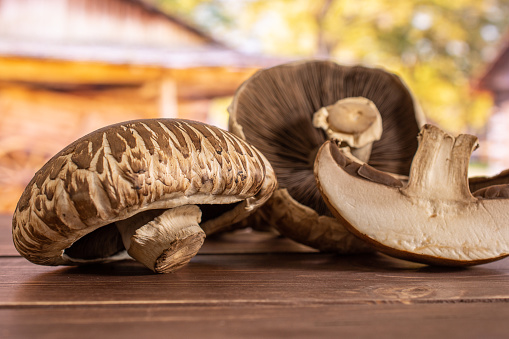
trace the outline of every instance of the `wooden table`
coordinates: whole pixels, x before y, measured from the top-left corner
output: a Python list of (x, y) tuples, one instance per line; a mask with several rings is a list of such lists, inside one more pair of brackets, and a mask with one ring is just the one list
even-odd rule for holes
[(200, 253), (184, 268), (174, 274), (156, 275), (135, 262), (129, 261), (111, 264), (80, 267), (47, 267), (34, 265), (19, 256), (12, 245), (10, 216), (0, 216), (0, 338), (284, 338), (509, 338), (509, 259), (466, 269), (436, 268), (390, 258), (381, 254), (348, 256), (320, 253), (271, 234), (242, 231), (207, 240)]

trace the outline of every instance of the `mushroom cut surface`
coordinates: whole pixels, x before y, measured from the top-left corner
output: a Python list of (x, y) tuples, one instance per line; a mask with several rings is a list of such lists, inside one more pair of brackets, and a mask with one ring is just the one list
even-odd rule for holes
[(471, 194), (468, 179), (468, 165), (471, 153), (477, 146), (477, 137), (464, 134), (454, 137), (431, 125), (425, 125), (420, 134), (420, 144), (413, 161), (408, 182), (402, 182), (387, 173), (379, 171), (368, 165), (357, 162), (334, 143), (329, 141), (325, 143), (318, 153), (315, 166), (315, 172), (320, 189), (331, 210), (353, 233), (372, 244), (379, 250), (396, 257), (431, 264), (457, 266), (479, 264), (503, 258), (509, 255), (509, 185), (505, 184), (485, 187)]
[(205, 236), (238, 222), (249, 215), (269, 198), (276, 186), (275, 175), (269, 163), (259, 151), (234, 135), (218, 128), (197, 122), (173, 119), (149, 119), (125, 122), (103, 128), (82, 137), (59, 152), (42, 167), (27, 186), (19, 201), (13, 217), (13, 239), (18, 252), (36, 264), (55, 265), (107, 261), (126, 258), (125, 252), (156, 272), (171, 272), (188, 262), (202, 245)]
[[(365, 162), (380, 170), (403, 175), (408, 175), (412, 159), (417, 148), (417, 136), (424, 119), (411, 94), (399, 77), (383, 70), (357, 66), (352, 67), (342, 66), (330, 61), (308, 61), (285, 64), (259, 71), (242, 85), (237, 91), (229, 109), (230, 113), (229, 130), (242, 137), (261, 151), (271, 163), (276, 173), (280, 189), (286, 189), (288, 193), (278, 194), (278, 199), (285, 204), (288, 200), (286, 196), (295, 201), (287, 204), (292, 209), (299, 204), (312, 209), (315, 221), (321, 216), (333, 217), (317, 188), (313, 171), (314, 159), (319, 148), (327, 139), (338, 138), (362, 151)], [(295, 220), (290, 221), (292, 212), (277, 217), (274, 223), (281, 232), (297, 241), (305, 243), (319, 249), (322, 242), (295, 236), (293, 231)], [(326, 230), (317, 232), (327, 233), (331, 231), (328, 226)], [(362, 140), (361, 145), (352, 145)], [(317, 234), (309, 237), (316, 238)]]

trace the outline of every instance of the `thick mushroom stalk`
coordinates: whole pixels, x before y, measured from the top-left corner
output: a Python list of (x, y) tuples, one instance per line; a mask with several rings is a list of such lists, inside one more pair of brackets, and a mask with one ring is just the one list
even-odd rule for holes
[(335, 104), (323, 107), (314, 114), (313, 119), (313, 123), (314, 127), (323, 129), (326, 133), (329, 139), (341, 140), (349, 145), (352, 149), (353, 155), (362, 161), (367, 162), (370, 156), (373, 142), (380, 139), (383, 131), (381, 115), (376, 106), (371, 100), (363, 97), (352, 97), (338, 100)]
[(461, 135), (456, 138), (431, 125), (426, 125), (421, 132), (419, 147), (412, 164), (409, 181), (406, 185), (386, 172), (377, 171), (368, 165), (351, 161), (334, 143), (326, 142), (317, 155), (315, 173), (320, 190), (334, 215), (343, 222), (349, 230), (387, 254), (402, 258), (430, 264), (455, 266), (479, 264), (500, 259), (509, 255), (509, 214), (508, 185), (490, 186), (470, 194), (467, 172), (470, 155), (477, 145), (477, 138), (470, 135)]
[(469, 161), (472, 151), (478, 147), (478, 139), (474, 135), (462, 134), (455, 138), (432, 125), (428, 125), (422, 132), (419, 137), (420, 141), (419, 149), (414, 158), (411, 169), (408, 185), (402, 188), (402, 193), (408, 196), (420, 200), (442, 202), (447, 201), (454, 202), (469, 203), (475, 200), (470, 191), (468, 180), (468, 167)]
[(122, 240), (129, 255), (156, 273), (170, 273), (185, 265), (197, 254), (205, 239), (205, 233), (199, 226), (201, 219), (201, 210), (195, 205), (185, 205), (167, 210), (155, 218), (151, 219), (158, 211), (150, 211), (145, 214), (138, 214), (131, 218), (119, 221), (115, 223), (122, 236)]

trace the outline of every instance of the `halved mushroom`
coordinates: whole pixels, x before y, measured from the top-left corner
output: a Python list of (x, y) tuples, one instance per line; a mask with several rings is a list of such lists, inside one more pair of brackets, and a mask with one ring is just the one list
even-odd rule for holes
[(469, 189), (468, 176), (468, 164), (471, 153), (478, 145), (476, 136), (464, 134), (454, 137), (431, 125), (425, 125), (421, 132), (419, 147), (412, 164), (409, 181), (405, 184), (386, 173), (377, 170), (368, 165), (355, 162), (333, 142), (326, 142), (319, 151), (316, 159), (315, 170), (318, 185), (331, 210), (338, 219), (342, 220), (349, 230), (387, 254), (401, 258), (430, 264), (459, 266), (477, 264), (497, 260), (509, 255), (509, 199), (509, 185), (499, 185), (486, 187), (472, 194)]
[[(324, 251), (351, 252), (366, 250), (364, 244), (356, 239), (334, 218), (320, 195), (313, 173), (313, 165), (318, 148), (329, 138), (340, 139), (351, 147), (354, 154), (377, 169), (408, 176), (411, 162), (417, 148), (417, 134), (424, 121), (422, 114), (404, 83), (395, 75), (382, 70), (359, 66), (351, 67), (342, 66), (330, 61), (308, 61), (286, 64), (259, 71), (242, 85), (237, 91), (229, 109), (230, 115), (229, 130), (255, 146), (266, 156), (275, 170), (280, 188), (260, 211), (266, 216), (267, 221), (283, 234), (299, 242)], [(337, 241), (345, 236), (345, 241)]]
[(275, 175), (269, 163), (260, 152), (239, 138), (223, 130), (197, 122), (167, 119), (150, 119), (126, 122), (105, 127), (81, 138), (65, 148), (51, 159), (36, 173), (19, 200), (13, 219), (13, 238), (17, 251), (33, 263), (47, 265), (62, 265), (114, 260), (126, 258), (125, 252), (157, 273), (171, 272), (184, 265), (196, 254), (203, 242), (206, 234), (211, 234), (245, 218), (268, 199), (276, 187)]

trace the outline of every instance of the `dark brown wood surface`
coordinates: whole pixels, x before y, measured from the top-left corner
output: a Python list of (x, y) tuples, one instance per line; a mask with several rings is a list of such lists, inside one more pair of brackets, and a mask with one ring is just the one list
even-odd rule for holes
[(380, 254), (340, 256), (318, 252), (271, 234), (242, 231), (207, 240), (202, 250), (186, 267), (173, 274), (155, 275), (134, 261), (78, 267), (49, 267), (34, 265), (18, 255), (11, 243), (9, 216), (0, 216), (0, 338), (173, 338), (373, 338), (509, 338), (509, 259), (475, 267), (458, 269), (431, 267), (395, 259)]

